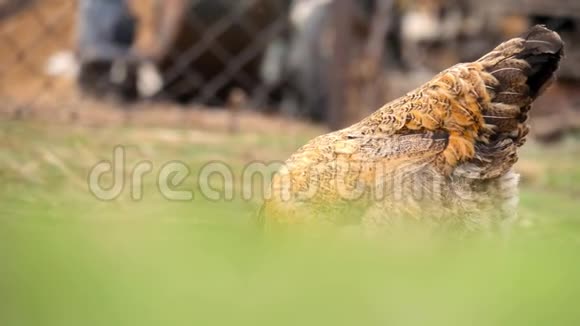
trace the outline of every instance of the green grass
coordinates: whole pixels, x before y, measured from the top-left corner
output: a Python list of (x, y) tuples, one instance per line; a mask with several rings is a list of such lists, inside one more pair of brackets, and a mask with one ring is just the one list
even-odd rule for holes
[[(524, 180), (521, 203), (522, 224), (507, 243), (494, 237), (461, 240), (394, 238), (376, 242), (322, 233), (316, 237), (288, 236), (260, 236), (248, 225), (259, 203), (240, 200), (211, 202), (198, 195), (192, 202), (172, 202), (161, 197), (156, 189), (155, 175), (164, 162), (178, 159), (188, 163), (193, 174), (182, 187), (195, 190), (194, 175), (206, 161), (220, 159), (229, 162), (237, 173), (248, 161), (283, 159), (313, 134), (257, 134), (248, 132), (236, 135), (138, 128), (91, 129), (66, 126), (50, 126), (21, 122), (0, 122), (0, 309), (0, 326), (42, 325), (393, 325), (577, 325), (580, 321), (577, 305), (580, 298), (580, 204), (577, 199), (580, 188), (580, 151), (574, 141), (546, 149), (530, 143), (524, 150), (524, 161), (535, 163), (537, 173)], [(114, 145), (127, 146), (127, 166), (149, 159), (156, 168), (145, 180), (144, 199), (132, 202), (127, 192), (114, 202), (98, 201), (88, 191), (86, 181), (89, 168), (101, 160), (110, 159)]]

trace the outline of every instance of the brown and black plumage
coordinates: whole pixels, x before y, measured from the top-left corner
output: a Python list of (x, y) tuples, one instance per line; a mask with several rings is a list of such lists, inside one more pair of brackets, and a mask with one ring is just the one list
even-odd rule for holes
[(489, 229), (515, 217), (518, 177), (512, 168), (517, 159), (517, 148), (525, 142), (528, 129), (526, 122), (531, 104), (551, 82), (563, 53), (563, 43), (557, 34), (542, 26), (535, 26), (522, 36), (503, 43), (475, 62), (458, 64), (440, 73), (429, 82), (404, 96), (387, 104), (363, 120), (347, 128), (315, 138), (300, 149), (287, 160), (285, 167), (274, 176), (270, 193), (262, 209), (262, 221), (267, 225), (318, 223), (358, 223), (370, 230), (384, 228), (407, 221), (412, 221), (436, 226), (447, 225), (469, 230)]

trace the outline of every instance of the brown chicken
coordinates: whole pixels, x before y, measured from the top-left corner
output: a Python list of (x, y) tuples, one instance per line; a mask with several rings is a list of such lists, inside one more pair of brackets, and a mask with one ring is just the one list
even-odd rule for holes
[(525, 142), (528, 129), (526, 122), (531, 104), (550, 83), (563, 55), (563, 42), (557, 34), (542, 26), (535, 26), (524, 35), (501, 44), (476, 62), (458, 64), (444, 71), (419, 88), (387, 104), (365, 119), (347, 128), (315, 138), (292, 155), (272, 180), (271, 190), (261, 211), (261, 220), (266, 226), (319, 223), (344, 224), (360, 224), (369, 231), (387, 229), (405, 222), (417, 222), (422, 225), (443, 226), (468, 230), (493, 229), (515, 218), (518, 199), (518, 176), (512, 168), (517, 159), (517, 149)]

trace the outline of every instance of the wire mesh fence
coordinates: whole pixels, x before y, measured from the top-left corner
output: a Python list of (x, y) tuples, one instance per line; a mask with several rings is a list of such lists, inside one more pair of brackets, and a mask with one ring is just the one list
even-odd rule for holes
[(17, 116), (40, 101), (49, 94), (59, 88), (58, 81), (50, 77), (45, 65), (46, 61), (51, 54), (69, 46), (69, 40), (63, 35), (70, 34), (73, 28), (73, 16), (68, 14), (73, 12), (74, 1), (60, 1), (59, 6), (51, 7), (43, 3), (39, 4), (34, 1), (5, 1), (0, 5), (0, 37), (1, 43), (0, 60), (2, 64), (0, 68), (0, 93), (2, 97), (2, 112), (6, 114), (13, 113)]
[(281, 111), (292, 116), (329, 122), (335, 128), (345, 123), (348, 115), (344, 113), (348, 100), (347, 91), (352, 57), (363, 52), (365, 46), (360, 35), (369, 34), (367, 21), (372, 15), (373, 1), (331, 0), (245, 0), (241, 1), (213, 0), (30, 0), (24, 1), (4, 0), (0, 5), (0, 40), (2, 44), (0, 78), (1, 113), (6, 117), (19, 118), (35, 115), (47, 118), (76, 119), (90, 111), (95, 112), (94, 107), (123, 108), (163, 103), (188, 107), (194, 106), (245, 107), (266, 111)]
[[(134, 119), (151, 107), (161, 112), (150, 120), (163, 121), (173, 112), (190, 112), (189, 108), (226, 107), (233, 117), (241, 111), (277, 111), (296, 117), (326, 122), (334, 130), (367, 114), (385, 102), (428, 79), (436, 72), (459, 61), (473, 60), (501, 40), (519, 33), (535, 22), (545, 23), (560, 30), (570, 40), (578, 35), (578, 18), (573, 14), (563, 15), (561, 10), (577, 4), (563, 0), (554, 13), (542, 6), (534, 12), (533, 0), (525, 12), (514, 11), (515, 1), (484, 3), (466, 0), (441, 1), (367, 0), (73, 0), (0, 0), (0, 115), (10, 119), (34, 116), (46, 119), (77, 120), (85, 117), (104, 121)], [(580, 74), (574, 72), (578, 65), (571, 64), (562, 74), (575, 81)], [(168, 120), (180, 122), (187, 119), (181, 114)], [(568, 57), (577, 58), (576, 51), (569, 51)]]
[(283, 81), (281, 55), (275, 48), (284, 45), (288, 37), (288, 1), (229, 1), (173, 0), (169, 1), (79, 0), (31, 0), (25, 1), (5, 0), (0, 3), (0, 61), (0, 92), (3, 115), (16, 118), (37, 113), (37, 108), (43, 111), (79, 111), (105, 98), (110, 105), (128, 107), (135, 103), (162, 101), (184, 105), (211, 105), (224, 106), (236, 99), (252, 98), (252, 106), (266, 106), (271, 104), (269, 99)]
[[(281, 68), (275, 65), (283, 65), (280, 51), (274, 48), (283, 46), (288, 32), (288, 9), (282, 1), (164, 1), (134, 2), (132, 9), (123, 1), (52, 1), (5, 1), (2, 5), (1, 39), (3, 44), (0, 77), (4, 108), (12, 107), (17, 111), (36, 103), (37, 98), (54, 94), (55, 89), (74, 92), (79, 85), (85, 95), (101, 97), (114, 97), (121, 100), (155, 99), (172, 100), (187, 104), (194, 103), (218, 105), (225, 105), (232, 91), (238, 89), (246, 93), (259, 104), (265, 105), (271, 92), (282, 83)], [(134, 10), (150, 18), (137, 24)], [(66, 79), (69, 85), (61, 85)]]

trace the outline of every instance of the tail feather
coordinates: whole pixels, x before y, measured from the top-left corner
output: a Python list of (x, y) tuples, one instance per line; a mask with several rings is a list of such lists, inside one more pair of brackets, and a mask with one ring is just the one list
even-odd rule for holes
[(527, 85), (529, 86), (530, 97), (535, 98), (541, 94), (545, 88), (553, 78), (554, 74), (558, 68), (560, 60), (563, 55), (563, 49), (564, 45), (562, 40), (558, 34), (542, 26), (538, 25), (529, 30), (523, 37), (526, 40), (524, 44), (524, 49), (517, 57), (527, 62), (530, 66), (528, 73)]
[[(478, 61), (486, 72), (494, 78), (484, 78), (489, 95), (490, 101), (482, 110), (485, 122), (490, 125), (494, 126), (492, 134), (488, 137), (488, 142), (477, 144), (476, 151), (478, 155), (475, 161), (481, 168), (480, 172), (482, 177), (490, 177), (499, 175), (507, 172), (517, 158), (516, 148), (520, 146), (525, 142), (529, 129), (526, 122), (532, 102), (538, 97), (553, 80), (561, 59), (564, 54), (564, 45), (559, 35), (540, 25), (531, 28), (526, 34), (503, 43)], [(503, 150), (499, 148), (498, 144), (510, 145)]]
[(563, 50), (563, 42), (560, 36), (555, 32), (542, 25), (536, 25), (530, 29), (523, 35), (519, 38), (525, 39), (525, 49), (521, 54), (530, 54), (535, 55), (548, 53), (553, 54), (560, 54)]
[(534, 99), (538, 97), (550, 83), (553, 79), (554, 74), (558, 67), (560, 56), (559, 54), (545, 53), (544, 54), (534, 55), (524, 59), (530, 66), (527, 81), (527, 85), (529, 89), (529, 96)]
[(536, 25), (523, 35), (500, 45), (489, 54), (479, 60), (498, 81), (497, 85), (491, 85), (494, 93), (494, 102), (517, 105), (523, 107), (528, 105), (539, 96), (550, 83), (558, 67), (560, 59), (563, 55), (563, 49), (564, 45), (559, 35), (543, 26)]
[(531, 103), (540, 95), (553, 79), (563, 53), (564, 44), (558, 34), (542, 26), (538, 25), (533, 27), (524, 35), (501, 44), (491, 52), (482, 58), (478, 62), (482, 64), (486, 72), (493, 76), (488, 87), (492, 103), (483, 112), (486, 117), (486, 123), (494, 125), (498, 128), (495, 137), (502, 138), (501, 134), (511, 134), (521, 129), (521, 124), (525, 122)]

